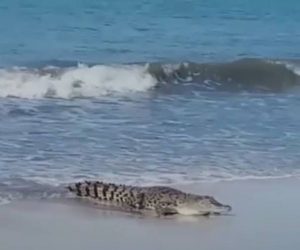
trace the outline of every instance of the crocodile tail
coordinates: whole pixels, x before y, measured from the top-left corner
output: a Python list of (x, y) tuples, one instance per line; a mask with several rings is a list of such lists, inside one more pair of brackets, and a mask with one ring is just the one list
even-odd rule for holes
[(66, 187), (70, 192), (74, 193), (78, 196), (84, 196), (89, 197), (91, 194), (92, 189), (94, 189), (94, 185), (96, 185), (92, 183), (94, 182), (84, 181), (86, 182), (79, 182), (72, 184)]

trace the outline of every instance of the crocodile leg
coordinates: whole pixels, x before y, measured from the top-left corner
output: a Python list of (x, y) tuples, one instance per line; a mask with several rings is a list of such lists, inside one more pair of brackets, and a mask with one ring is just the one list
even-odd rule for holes
[(176, 210), (169, 207), (165, 207), (160, 205), (158, 205), (155, 207), (155, 211), (158, 217), (163, 216), (172, 215), (177, 214), (177, 211)]

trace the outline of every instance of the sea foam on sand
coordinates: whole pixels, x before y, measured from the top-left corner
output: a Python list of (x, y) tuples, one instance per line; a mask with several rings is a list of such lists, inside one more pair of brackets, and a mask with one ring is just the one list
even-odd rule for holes
[(91, 250), (102, 249), (109, 250), (126, 249), (130, 250), (141, 249), (175, 249), (229, 250), (267, 250), (298, 249), (300, 244), (300, 201), (299, 197), (300, 180), (295, 179), (238, 181), (179, 187), (188, 191), (213, 195), (219, 200), (233, 205), (233, 214), (228, 216), (204, 217), (195, 218), (185, 217), (178, 217), (166, 219), (144, 217), (117, 212), (104, 211), (75, 201), (44, 202), (34, 201), (21, 201), (0, 206), (0, 234), (1, 250), (40, 249), (46, 250), (60, 249), (69, 250), (86, 249)]

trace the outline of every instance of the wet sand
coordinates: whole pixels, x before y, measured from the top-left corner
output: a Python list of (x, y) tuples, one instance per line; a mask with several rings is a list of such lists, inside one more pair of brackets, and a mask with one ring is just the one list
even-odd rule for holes
[(214, 195), (218, 200), (233, 206), (233, 214), (229, 216), (201, 217), (179, 217), (164, 219), (135, 215), (114, 211), (105, 211), (74, 201), (21, 201), (8, 204), (0, 207), (0, 250), (6, 250), (51, 250), (56, 249), (75, 250), (80, 249), (93, 250), (99, 249), (110, 250), (126, 249), (130, 250), (141, 249), (162, 249), (187, 250), (191, 249), (212, 250), (269, 250), (298, 249), (300, 245), (300, 180), (294, 179), (273, 180), (237, 181), (195, 185), (180, 187), (184, 190)]

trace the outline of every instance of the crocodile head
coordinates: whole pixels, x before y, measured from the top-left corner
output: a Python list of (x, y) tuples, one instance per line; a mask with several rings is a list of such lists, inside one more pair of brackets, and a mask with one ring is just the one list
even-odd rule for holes
[(225, 205), (217, 201), (211, 196), (205, 196), (193, 195), (191, 194), (189, 195), (177, 202), (175, 210), (176, 210), (178, 214), (187, 215), (201, 215), (218, 214), (222, 214), (230, 212), (232, 208), (228, 205)]

